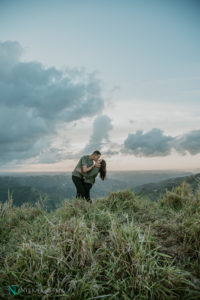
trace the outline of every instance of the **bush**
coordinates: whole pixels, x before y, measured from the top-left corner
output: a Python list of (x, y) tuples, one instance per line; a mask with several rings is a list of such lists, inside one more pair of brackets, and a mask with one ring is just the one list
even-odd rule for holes
[(188, 184), (185, 182), (180, 185), (181, 186), (176, 187), (171, 191), (166, 190), (166, 192), (164, 196), (159, 200), (160, 205), (163, 206), (168, 206), (176, 210), (179, 209), (183, 208), (186, 204), (187, 205), (190, 200), (191, 196), (190, 193), (190, 189), (189, 184)]

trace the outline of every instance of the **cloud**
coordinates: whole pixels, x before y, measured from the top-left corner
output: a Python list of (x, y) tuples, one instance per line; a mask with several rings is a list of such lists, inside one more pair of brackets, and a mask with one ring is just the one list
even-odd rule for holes
[(113, 150), (106, 150), (108, 151), (103, 151), (102, 154), (107, 157), (112, 157), (114, 155), (118, 155), (119, 153), (119, 151)]
[(58, 125), (78, 120), (85, 117), (92, 117), (101, 112), (104, 107), (104, 99), (102, 96), (101, 82), (95, 77), (95, 73), (86, 74), (83, 70), (79, 70), (75, 68), (71, 69), (59, 70), (54, 67), (46, 68), (39, 62), (35, 61), (27, 62), (20, 61), (24, 51), (21, 45), (16, 41), (0, 42), (0, 88), (1, 92), (0, 97), (0, 164), (4, 165), (13, 161), (19, 162), (25, 159), (35, 157), (47, 150), (50, 159), (40, 157), (40, 162), (45, 161), (55, 161), (63, 155), (56, 153), (54, 146), (51, 150), (51, 143), (58, 133), (57, 132)]
[(68, 156), (65, 149), (52, 147), (48, 149), (41, 152), (37, 161), (37, 163), (43, 164), (42, 163), (46, 164), (51, 163), (56, 163), (60, 161), (68, 158)]
[(109, 133), (109, 131), (113, 129), (113, 127), (111, 123), (111, 120), (107, 115), (97, 116), (93, 123), (93, 131), (90, 137), (90, 138), (89, 142), (81, 152), (81, 153), (85, 154), (87, 153), (91, 153), (96, 150), (100, 150), (104, 144), (106, 144), (110, 142)]
[(154, 128), (148, 132), (144, 133), (142, 130), (138, 130), (135, 134), (128, 134), (128, 136), (124, 142), (121, 149), (120, 153), (126, 153), (141, 157), (141, 156), (150, 157), (162, 156), (166, 156), (171, 154), (172, 149), (176, 150), (179, 154), (184, 155), (188, 152), (193, 155), (200, 153), (200, 130), (196, 130), (180, 136), (175, 137), (164, 135), (162, 129)]
[(195, 155), (199, 153), (200, 153), (200, 130), (195, 130), (176, 138), (174, 145), (174, 147), (176, 150), (177, 151), (183, 155), (185, 155), (188, 151), (191, 155)]
[(165, 156), (170, 154), (171, 148), (171, 143), (173, 140), (173, 138), (169, 136), (165, 136), (161, 130), (156, 128), (155, 128), (150, 131), (146, 133), (144, 133), (144, 135), (142, 130), (138, 130), (135, 134), (128, 134), (127, 138), (124, 142), (124, 148), (122, 148), (121, 152), (124, 153), (131, 153), (137, 156)]

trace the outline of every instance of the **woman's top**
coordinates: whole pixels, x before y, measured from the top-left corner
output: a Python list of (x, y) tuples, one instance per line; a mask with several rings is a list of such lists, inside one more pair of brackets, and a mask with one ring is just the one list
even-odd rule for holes
[(82, 171), (83, 177), (85, 182), (93, 184), (95, 183), (95, 179), (99, 172), (99, 168), (101, 167), (98, 167), (94, 166), (92, 170), (88, 172), (84, 173)]

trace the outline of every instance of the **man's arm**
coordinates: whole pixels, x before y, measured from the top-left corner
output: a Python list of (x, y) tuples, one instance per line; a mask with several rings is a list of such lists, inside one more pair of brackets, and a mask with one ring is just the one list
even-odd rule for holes
[(85, 165), (82, 166), (83, 173), (85, 173), (91, 170), (92, 170), (95, 165), (94, 163), (92, 166), (88, 167)]
[(95, 161), (95, 164), (94, 162), (92, 163), (94, 164), (89, 167), (87, 167), (87, 162), (86, 157), (82, 157), (81, 164), (82, 173), (85, 174), (87, 172), (88, 172), (92, 170), (94, 166), (100, 167), (100, 163), (99, 161)]
[(98, 169), (101, 165), (102, 164), (98, 161), (96, 161), (92, 166), (88, 167), (86, 165), (82, 165), (83, 174), (84, 173), (91, 171), (94, 167), (98, 167)]
[(92, 166), (88, 167), (87, 166), (88, 160), (87, 162), (86, 156), (83, 156), (81, 159), (81, 169), (83, 174), (89, 171), (93, 168), (94, 164)]
[(97, 167), (95, 166), (92, 170), (83, 174), (83, 176), (87, 179), (93, 178), (97, 176), (99, 172), (99, 167)]
[[(76, 170), (81, 174), (83, 174), (83, 170), (83, 165), (82, 168), (77, 168)], [(86, 171), (84, 174), (85, 175), (89, 175), (85, 173), (89, 173), (89, 171)], [(86, 170), (90, 168), (89, 166), (88, 168), (86, 168)], [(84, 164), (84, 166), (85, 168), (86, 166)], [(94, 167), (94, 166), (95, 165), (91, 166)], [(90, 171), (91, 171), (91, 170), (90, 169)]]

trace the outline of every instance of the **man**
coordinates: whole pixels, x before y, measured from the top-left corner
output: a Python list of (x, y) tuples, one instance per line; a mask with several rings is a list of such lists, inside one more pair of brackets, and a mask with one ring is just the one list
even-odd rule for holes
[(95, 167), (100, 167), (101, 165), (98, 161), (101, 155), (101, 153), (97, 150), (91, 154), (82, 156), (78, 162), (72, 173), (72, 181), (74, 182), (77, 191), (76, 198), (80, 197), (83, 198), (86, 196), (86, 189), (85, 191), (83, 176), (76, 170), (82, 168), (84, 174), (91, 170)]

